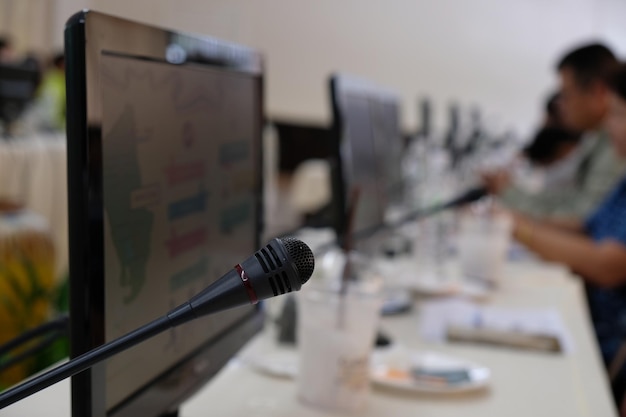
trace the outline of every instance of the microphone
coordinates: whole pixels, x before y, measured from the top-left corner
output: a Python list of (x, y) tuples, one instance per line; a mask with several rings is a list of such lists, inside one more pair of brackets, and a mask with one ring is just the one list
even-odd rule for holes
[(258, 251), (187, 302), (170, 311), (167, 315), (172, 322), (174, 326), (199, 317), (246, 304), (255, 304), (261, 300), (301, 289), (302, 284), (306, 283), (314, 271), (314, 256), (310, 248), (303, 242), (294, 238), (287, 237), (280, 239), (274, 239), (265, 247)]
[(301, 286), (308, 281), (314, 270), (314, 257), (310, 248), (300, 240), (290, 237), (273, 240), (201, 292), (185, 303), (175, 308), (163, 316), (131, 332), (72, 359), (68, 362), (0, 394), (0, 410), (57, 382), (76, 374), (113, 355), (123, 351), (168, 329), (199, 317), (239, 306), (256, 303), (261, 300), (294, 291), (300, 290)]

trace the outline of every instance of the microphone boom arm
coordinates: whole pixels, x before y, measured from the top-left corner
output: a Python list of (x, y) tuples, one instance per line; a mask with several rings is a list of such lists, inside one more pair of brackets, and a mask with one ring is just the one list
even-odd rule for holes
[(298, 240), (293, 238), (273, 239), (266, 247), (261, 249), (188, 301), (171, 310), (167, 314), (148, 323), (129, 333), (82, 354), (65, 363), (0, 394), (0, 410), (20, 400), (62, 380), (83, 371), (96, 364), (171, 328), (205, 315), (244, 305), (256, 304), (260, 300), (288, 292), (300, 290), (302, 284), (307, 282), (314, 270), (314, 258), (309, 246)]
[(162, 332), (174, 326), (173, 322), (167, 314), (127, 334), (108, 343), (104, 344), (73, 359), (61, 365), (0, 394), (0, 410), (20, 400), (62, 380), (78, 373), (106, 359)]
[(0, 394), (0, 410), (18, 401), (69, 377), (81, 372), (106, 359), (138, 344), (171, 328), (196, 318), (196, 314), (188, 301), (165, 315), (134, 330), (129, 333), (91, 350), (63, 364)]

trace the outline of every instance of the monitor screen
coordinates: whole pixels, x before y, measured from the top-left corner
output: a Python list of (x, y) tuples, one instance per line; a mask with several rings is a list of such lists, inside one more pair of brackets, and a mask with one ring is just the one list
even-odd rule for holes
[(399, 99), (391, 93), (379, 92), (370, 98), (370, 112), (372, 120), (376, 152), (378, 160), (378, 166), (386, 200), (386, 206), (404, 204), (404, 185), (402, 167), (402, 161), (404, 149), (404, 144), (400, 124), (400, 108)]
[(345, 179), (347, 187), (347, 196), (351, 195), (353, 187), (359, 187), (359, 197), (354, 220), (354, 230), (359, 231), (382, 223), (384, 216), (384, 204), (382, 192), (382, 183), (377, 169), (378, 159), (376, 152), (375, 140), (369, 102), (368, 98), (357, 94), (348, 93), (343, 97), (344, 109), (344, 136), (342, 146), (342, 155), (345, 168)]
[(347, 200), (356, 187), (360, 192), (353, 226), (354, 232), (372, 230), (383, 224), (386, 211), (391, 200), (399, 196), (401, 176), (402, 139), (399, 126), (399, 101), (395, 95), (366, 81), (350, 76), (342, 74), (331, 77), (331, 94), (333, 105), (335, 131), (339, 137), (338, 142), (337, 168), (333, 170), (333, 188), (335, 193), (338, 234), (343, 235), (347, 226), (345, 219), (346, 207), (350, 204)]
[[(80, 292), (90, 306), (86, 308), (72, 301), (72, 355), (118, 338), (182, 304), (254, 252), (258, 247), (260, 204), (261, 71), (240, 65), (254, 54), (221, 43), (166, 32), (97, 14), (86, 14), (87, 30), (104, 32), (100, 46), (86, 44), (87, 56), (96, 57), (84, 68), (88, 83), (97, 77), (94, 96), (75, 94), (80, 85), (68, 86), (68, 136), (70, 188), (70, 209), (81, 214), (71, 218), (70, 255), (72, 296)], [(119, 354), (92, 370), (91, 376), (73, 379), (73, 413), (80, 416), (129, 415), (159, 416), (173, 410), (211, 375), (258, 329), (259, 309), (253, 306), (226, 311), (179, 326)], [(113, 27), (143, 34), (138, 43), (146, 42), (146, 49), (127, 50), (109, 40), (119, 35), (107, 31)], [(82, 167), (87, 164), (93, 183), (82, 189), (70, 180)], [(80, 71), (76, 50), (67, 52), (72, 71)], [(70, 113), (83, 98), (88, 102), (87, 114)], [(101, 265), (101, 272), (84, 282), (94, 265)], [(163, 41), (162, 57), (155, 53), (155, 41)], [(189, 53), (203, 45), (202, 59)], [(80, 126), (90, 122), (85, 135), (80, 136)], [(79, 152), (86, 143), (90, 145), (87, 154)], [(173, 45), (179, 48), (177, 56), (172, 56)], [(90, 239), (84, 235), (86, 230), (94, 231)]]

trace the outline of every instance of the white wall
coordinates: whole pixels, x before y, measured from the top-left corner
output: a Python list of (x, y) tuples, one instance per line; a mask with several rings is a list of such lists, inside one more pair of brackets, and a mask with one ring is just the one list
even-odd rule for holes
[[(84, 6), (133, 19), (183, 30), (213, 35), (257, 47), (265, 53), (267, 60), (267, 108), (269, 115), (326, 122), (330, 119), (326, 80), (331, 71), (340, 70), (363, 76), (401, 92), (404, 100), (404, 123), (408, 128), (416, 125), (416, 101), (419, 94), (427, 94), (435, 100), (438, 124), (442, 126), (444, 105), (452, 99), (467, 105), (476, 103), (493, 119), (524, 132), (530, 130), (539, 113), (540, 100), (554, 84), (553, 65), (564, 49), (591, 38), (603, 39), (622, 53), (626, 53), (626, 4), (619, 0), (314, 0), (56, 0), (64, 22), (67, 12)], [(58, 42), (62, 39), (57, 30)]]
[(49, 52), (52, 46), (50, 39), (50, 34), (56, 27), (56, 21), (50, 18), (51, 13), (55, 8), (54, 0), (0, 0), (0, 33), (3, 35), (9, 34), (13, 41), (13, 46), (16, 54), (25, 52), (34, 53), (42, 53)]

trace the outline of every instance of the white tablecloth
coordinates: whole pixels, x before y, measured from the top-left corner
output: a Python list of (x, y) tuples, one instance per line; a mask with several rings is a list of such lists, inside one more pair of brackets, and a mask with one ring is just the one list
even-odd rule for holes
[(51, 230), (57, 256), (57, 271), (59, 278), (67, 273), (68, 257), (67, 175), (66, 158), (66, 141), (65, 134), (44, 134), (28, 137), (19, 137), (8, 140), (0, 139), (0, 199), (6, 199), (23, 204), (29, 209), (43, 216), (48, 222)]
[[(501, 417), (554, 416), (581, 417), (613, 417), (617, 415), (588, 316), (581, 282), (564, 271), (560, 274), (554, 269), (541, 264), (509, 264), (506, 269), (506, 278), (502, 287), (495, 292), (486, 304), (507, 307), (540, 308), (550, 307), (558, 310), (574, 341), (575, 349), (572, 353), (558, 355), (491, 347), (447, 343), (439, 344), (427, 343), (420, 339), (418, 330), (419, 302), (411, 314), (384, 318), (380, 328), (396, 341), (408, 347), (422, 351), (434, 351), (468, 360), (488, 366), (494, 372), (489, 390), (461, 395), (424, 395), (401, 392), (388, 388), (375, 387), (370, 403), (364, 412), (356, 414), (332, 413), (302, 405), (297, 399), (295, 382), (289, 379), (272, 377), (256, 372), (242, 360), (234, 359), (204, 388), (183, 404), (180, 415), (184, 417), (225, 416), (289, 417), (360, 416), (398, 416), (441, 417), (452, 416)], [(45, 415), (54, 417), (68, 416), (70, 412), (70, 380), (65, 380), (1, 411), (0, 415), (10, 417)], [(269, 332), (258, 335), (239, 353), (239, 359), (260, 353), (276, 354), (276, 348)]]

